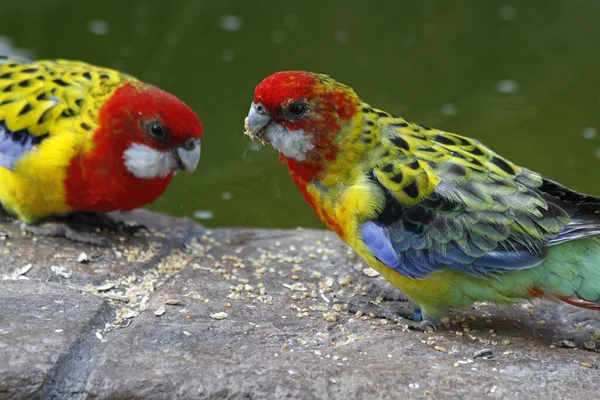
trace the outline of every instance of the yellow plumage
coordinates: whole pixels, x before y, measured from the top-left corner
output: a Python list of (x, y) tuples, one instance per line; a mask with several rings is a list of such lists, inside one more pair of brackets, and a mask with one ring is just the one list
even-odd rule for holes
[(98, 125), (98, 111), (107, 98), (123, 83), (136, 80), (132, 77), (110, 69), (102, 68), (81, 62), (63, 60), (27, 62), (13, 59), (0, 59), (0, 122), (11, 132), (23, 131), (23, 135), (30, 134), (38, 138), (47, 136), (40, 144), (17, 160), (12, 169), (0, 167), (0, 200), (5, 208), (26, 222), (32, 222), (43, 216), (53, 213), (70, 211), (65, 201), (65, 190), (66, 168), (76, 154), (90, 150), (93, 145), (92, 136)]

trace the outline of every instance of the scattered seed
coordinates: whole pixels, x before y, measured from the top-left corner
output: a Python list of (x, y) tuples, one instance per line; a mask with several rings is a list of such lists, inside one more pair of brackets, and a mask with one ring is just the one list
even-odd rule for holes
[(493, 350), (488, 348), (487, 348), (474, 352), (473, 357), (474, 358), (479, 358), (488, 359), (492, 357), (493, 357)]
[(124, 308), (120, 310), (121, 312), (121, 317), (124, 319), (129, 319), (134, 317), (137, 315), (135, 311), (131, 309), (127, 308)]
[(110, 300), (118, 301), (123, 303), (127, 303), (131, 300), (129, 298), (123, 295), (112, 293), (106, 293), (102, 295), (104, 296), (103, 297)]
[(192, 335), (190, 332), (184, 330), (182, 333), (186, 336), (188, 336), (188, 337)]
[(183, 301), (179, 299), (167, 299), (165, 302), (166, 305), (183, 305)]
[(324, 313), (323, 315), (323, 319), (328, 322), (337, 322), (337, 318), (334, 314), (330, 313)]
[(571, 338), (566, 338), (568, 339), (561, 340), (554, 343), (553, 342), (553, 346), (557, 347), (570, 348), (574, 348), (577, 346), (576, 345), (575, 341)]
[(338, 279), (338, 284), (341, 286), (349, 286), (351, 283), (351, 276), (349, 275), (344, 275)]
[(366, 267), (368, 268), (364, 268), (362, 271), (364, 275), (371, 278), (376, 277), (380, 275), (379, 272), (374, 269), (370, 267)]
[(160, 307), (154, 311), (154, 313), (156, 316), (160, 316), (164, 314), (166, 311), (167, 310), (163, 307)]
[(83, 252), (81, 252), (78, 257), (77, 260), (77, 262), (82, 263), (87, 263), (89, 260), (87, 253)]
[(25, 275), (28, 271), (32, 269), (33, 265), (31, 263), (29, 264), (28, 264), (15, 270), (13, 277), (15, 279), (27, 279), (22, 275)]
[(228, 314), (224, 312), (218, 312), (216, 313), (210, 314), (210, 316), (212, 319), (221, 320), (226, 319), (228, 316)]
[(111, 282), (107, 282), (103, 284), (95, 287), (96, 290), (101, 291), (106, 291), (111, 289), (115, 287), (116, 285), (116, 284)]
[(434, 349), (438, 351), (446, 353), (444, 352), (446, 352), (446, 348), (445, 347), (436, 345), (435, 347), (434, 345)]
[(103, 340), (103, 336), (101, 332), (97, 331), (95, 334), (95, 335), (99, 340)]
[(588, 342), (584, 342), (584, 347), (588, 350), (593, 351), (597, 351), (596, 347), (596, 343), (592, 341)]
[(56, 275), (61, 276), (65, 278), (70, 278), (72, 274), (72, 271), (67, 270), (63, 267), (55, 266), (54, 265), (50, 267), (51, 271)]

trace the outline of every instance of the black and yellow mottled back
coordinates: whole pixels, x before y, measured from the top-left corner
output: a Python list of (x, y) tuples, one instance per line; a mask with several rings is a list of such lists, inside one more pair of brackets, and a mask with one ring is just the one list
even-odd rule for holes
[(82, 62), (62, 60), (45, 60), (32, 62), (0, 56), (0, 122), (6, 131), (18, 137), (28, 134), (38, 138), (51, 134), (56, 121), (60, 119), (72, 119), (76, 130), (84, 132), (92, 130), (96, 127), (99, 105), (123, 82), (136, 80), (129, 76), (110, 69), (98, 67)]
[(389, 260), (387, 264), (406, 276), (416, 278), (425, 276), (433, 271), (448, 268), (478, 274), (528, 268), (537, 265), (546, 257), (548, 246), (581, 237), (600, 234), (600, 221), (596, 212), (600, 209), (600, 199), (574, 192), (533, 172), (515, 165), (473, 139), (419, 125), (365, 105), (363, 111), (365, 137), (372, 138), (375, 133), (385, 151), (373, 163), (369, 178), (380, 188), (382, 201), (376, 217), (361, 222), (364, 236), (371, 237), (377, 247), (382, 237), (389, 237), (392, 246), (378, 255)]

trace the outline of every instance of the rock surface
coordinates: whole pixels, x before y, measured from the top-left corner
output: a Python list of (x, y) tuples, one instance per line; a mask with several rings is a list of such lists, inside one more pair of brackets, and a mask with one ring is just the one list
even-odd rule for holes
[[(63, 240), (38, 238), (23, 234), (15, 224), (6, 223), (1, 229), (7, 236), (0, 243), (0, 365), (0, 399), (43, 399), (298, 398), (306, 399), (403, 398), (518, 399), (522, 398), (575, 399), (598, 398), (600, 355), (588, 348), (599, 342), (600, 314), (546, 301), (501, 308), (485, 305), (451, 314), (447, 326), (434, 334), (408, 331), (403, 326), (343, 312), (338, 304), (352, 298), (368, 299), (365, 288), (381, 277), (370, 278), (359, 259), (330, 232), (310, 230), (287, 230), (223, 229), (208, 231), (191, 221), (140, 211), (127, 216), (152, 228), (136, 237), (114, 238), (116, 244), (108, 248), (92, 248)], [(474, 358), (474, 353), (487, 348), (493, 352), (493, 359)], [(557, 342), (576, 348), (552, 347)]]

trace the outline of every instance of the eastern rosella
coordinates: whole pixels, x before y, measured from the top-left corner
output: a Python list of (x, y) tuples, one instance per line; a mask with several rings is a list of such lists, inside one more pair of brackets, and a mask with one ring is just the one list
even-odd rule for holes
[[(75, 61), (60, 60), (28, 61), (0, 56), (0, 202), (7, 211), (26, 223), (33, 224), (56, 214), (83, 212), (100, 213), (138, 208), (154, 201), (163, 193), (176, 171), (194, 171), (199, 160), (202, 126), (196, 114), (175, 96), (120, 72)], [(91, 236), (77, 233), (62, 227), (55, 232), (41, 229), (42, 233), (56, 233), (77, 240), (87, 241)]]
[(416, 306), (407, 315), (415, 321), (412, 326), (424, 328), (432, 322), (437, 323), (450, 306), (466, 307), (477, 301), (514, 303), (521, 299), (546, 295), (580, 307), (600, 311), (600, 198), (575, 192), (534, 172), (511, 163), (475, 140), (410, 122), (364, 103), (352, 89), (326, 76), (307, 72), (293, 71), (273, 74), (257, 85), (246, 123), (246, 134), (276, 148), (298, 188), (321, 220), (364, 258), (366, 262), (408, 297)]

